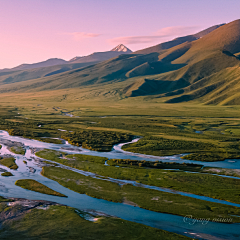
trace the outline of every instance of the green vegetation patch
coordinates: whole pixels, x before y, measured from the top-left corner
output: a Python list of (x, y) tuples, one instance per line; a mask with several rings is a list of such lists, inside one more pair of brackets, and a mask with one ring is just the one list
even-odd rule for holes
[(16, 163), (15, 162), (15, 158), (11, 157), (9, 158), (4, 158), (0, 159), (0, 164), (5, 166), (9, 168), (14, 170), (18, 169), (18, 167)]
[(128, 144), (123, 146), (123, 150), (134, 152), (136, 152), (153, 155), (171, 155), (189, 152), (191, 151), (193, 152), (197, 152), (205, 150), (210, 150), (216, 148), (213, 144), (201, 142), (193, 141), (178, 140), (172, 139), (168, 139), (157, 137), (152, 137), (148, 136), (150, 137), (145, 137), (137, 142), (136, 143)]
[(182, 216), (193, 215), (199, 218), (220, 217), (229, 217), (233, 218), (236, 223), (240, 221), (240, 217), (232, 217), (229, 215), (233, 215), (240, 216), (240, 208), (204, 201), (192, 198), (170, 193), (128, 185), (119, 186), (117, 183), (109, 182), (104, 180), (91, 178), (69, 170), (52, 167), (43, 167), (42, 175), (49, 178), (74, 191), (79, 193), (84, 194), (97, 198), (115, 202), (123, 202), (141, 207), (150, 210), (154, 211), (174, 214)]
[(92, 222), (85, 220), (77, 214), (75, 210), (72, 208), (64, 206), (50, 206), (50, 208), (45, 210), (36, 209), (32, 210), (20, 219), (8, 221), (0, 231), (0, 235), (1, 239), (15, 239), (17, 235), (17, 240), (34, 239), (42, 239), (41, 235), (45, 239), (54, 239), (52, 240), (67, 239), (85, 240), (94, 239), (104, 240), (106, 239), (113, 240), (120, 239), (118, 240), (127, 239), (131, 240), (140, 239), (140, 240), (147, 239), (160, 240), (158, 239), (171, 240), (186, 240), (190, 238), (158, 229), (149, 227), (144, 225), (123, 220), (122, 219), (101, 217), (97, 222)]
[(82, 194), (86, 194), (93, 197), (97, 198), (101, 198), (109, 201), (120, 202), (122, 201), (122, 196), (118, 194), (121, 188), (117, 183), (111, 183), (113, 182), (99, 180), (91, 177), (88, 177), (72, 171), (54, 167), (43, 167), (42, 170), (41, 174), (44, 176), (54, 180), (58, 182), (65, 187)]
[[(196, 157), (196, 160), (207, 161), (218, 161), (226, 158), (236, 158), (240, 155), (239, 138), (240, 120), (237, 118), (228, 118), (231, 116), (238, 116), (237, 107), (208, 107), (184, 105), (173, 106), (161, 104), (162, 108), (149, 108), (148, 104), (144, 102), (143, 109), (133, 104), (127, 107), (123, 103), (122, 107), (108, 108), (101, 108), (101, 112), (98, 107), (77, 107), (74, 113), (79, 116), (81, 112), (81, 117), (77, 118), (72, 118), (60, 115), (61, 112), (65, 112), (62, 107), (56, 107), (30, 106), (20, 110), (25, 116), (19, 115), (16, 120), (16, 112), (12, 111), (6, 112), (0, 118), (0, 129), (8, 130), (9, 134), (16, 135), (48, 142), (60, 143), (61, 139), (52, 139), (55, 138), (62, 138), (69, 141), (72, 144), (99, 151), (107, 151), (111, 150), (113, 145), (122, 142), (126, 142), (132, 140), (134, 134), (143, 137), (139, 142), (123, 146), (124, 150), (159, 156), (185, 153), (196, 154), (189, 157), (190, 158)], [(152, 115), (146, 115), (146, 109), (151, 111)], [(108, 113), (106, 117), (101, 117), (105, 111)], [(66, 129), (65, 133), (57, 129)], [(201, 130), (201, 134), (195, 132)], [(154, 106), (158, 106), (157, 102)], [(40, 125), (45, 127), (37, 127)], [(161, 115), (166, 117), (159, 117)]]
[(61, 139), (49, 138), (45, 137), (47, 138), (33, 138), (36, 140), (48, 143), (61, 144), (62, 144), (63, 141)]
[(133, 138), (133, 136), (129, 134), (117, 132), (101, 131), (97, 131), (87, 130), (89, 131), (81, 130), (83, 131), (65, 132), (62, 134), (62, 138), (66, 140), (71, 144), (74, 145), (81, 146), (88, 149), (96, 151), (111, 151), (113, 146), (114, 145), (118, 143), (131, 141)]
[[(78, 154), (70, 155), (65, 154), (65, 160), (60, 156), (60, 152), (49, 150), (44, 150), (37, 153), (36, 156), (46, 157), (46, 158), (77, 169), (91, 172), (101, 176), (115, 178), (121, 180), (133, 180), (145, 184), (154, 186), (163, 187), (185, 192), (190, 192), (198, 195), (202, 195), (214, 198), (240, 203), (239, 193), (240, 191), (240, 180), (220, 177), (207, 174), (196, 173), (192, 173), (181, 171), (170, 171), (153, 168), (147, 168), (136, 166), (130, 164), (126, 167), (105, 166), (104, 164), (105, 158)], [(112, 159), (107, 161), (111, 163)], [(176, 163), (172, 163), (173, 167)], [(61, 178), (61, 173), (58, 177)]]
[(203, 165), (188, 163), (184, 163), (166, 162), (158, 161), (152, 162), (143, 160), (139, 161), (140, 160), (121, 159), (111, 159), (106, 163), (111, 166), (123, 166), (121, 167), (128, 166), (132, 166), (149, 168), (162, 169), (177, 169), (185, 171), (200, 171)]
[(1, 174), (1, 176), (10, 177), (8, 176), (12, 176), (14, 175), (10, 172), (5, 172)]
[(0, 202), (11, 202), (12, 200), (4, 198), (5, 197), (0, 196)]
[(20, 179), (15, 182), (16, 185), (25, 189), (31, 190), (32, 191), (39, 192), (45, 194), (57, 196), (62, 197), (67, 197), (65, 195), (55, 191), (40, 183), (34, 180), (30, 179)]
[(226, 153), (222, 152), (215, 153), (213, 152), (203, 152), (199, 153), (195, 153), (186, 155), (180, 158), (184, 159), (207, 162), (223, 161), (228, 158), (234, 159), (233, 158), (237, 159), (240, 158), (240, 155), (236, 153), (237, 154), (233, 154), (225, 152)]
[(64, 156), (66, 156), (66, 153), (53, 150), (50, 150), (47, 149), (40, 151), (36, 153), (36, 156), (49, 160), (55, 161), (59, 159)]
[[(117, 118), (109, 117), (104, 118), (90, 117), (85, 119), (97, 122), (96, 127), (117, 129), (121, 129), (126, 131), (133, 132), (137, 135), (144, 136), (138, 142), (122, 146), (124, 150), (139, 153), (161, 156), (171, 155), (185, 153), (194, 153), (190, 160), (213, 161), (217, 161), (224, 160), (225, 158), (238, 158), (240, 154), (239, 142), (240, 136), (237, 131), (233, 131), (232, 134), (223, 134), (231, 125), (231, 128), (236, 130), (240, 129), (240, 123), (239, 119), (209, 118), (205, 115), (206, 117), (197, 118), (193, 117), (186, 117), (187, 112), (179, 117), (170, 117), (132, 116), (121, 116)], [(197, 107), (191, 111), (198, 111)], [(175, 109), (177, 113), (179, 109)], [(217, 109), (211, 109), (214, 111)]]
[(70, 163), (74, 165), (74, 162), (77, 166), (77, 163), (88, 161), (87, 162), (101, 163), (99, 164), (104, 163), (109, 159), (105, 157), (100, 157), (96, 156), (75, 154), (71, 155), (66, 153), (53, 150), (44, 149), (36, 153), (36, 156), (49, 160), (55, 161), (60, 163), (65, 164)]
[(14, 146), (10, 148), (11, 152), (16, 153), (14, 154), (19, 154), (24, 155), (26, 151), (25, 148), (16, 146)]

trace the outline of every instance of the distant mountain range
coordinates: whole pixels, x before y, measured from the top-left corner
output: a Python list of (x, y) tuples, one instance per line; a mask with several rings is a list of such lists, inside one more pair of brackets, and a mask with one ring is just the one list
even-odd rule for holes
[(122, 44), (120, 44), (114, 48), (110, 51), (102, 52), (96, 52), (90, 55), (81, 57), (75, 57), (69, 61), (57, 58), (52, 58), (42, 62), (31, 64), (22, 64), (18, 66), (11, 69), (4, 69), (4, 71), (9, 70), (23, 70), (39, 68), (45, 67), (49, 67), (58, 65), (78, 63), (94, 63), (110, 59), (111, 58), (118, 56), (122, 54), (128, 54), (132, 53), (132, 51)]
[[(141, 50), (132, 53), (129, 49), (122, 45), (120, 45), (110, 51), (101, 53), (94, 53), (85, 57), (78, 57), (60, 65), (40, 67), (26, 70), (5, 70), (0, 73), (0, 92), (36, 92), (49, 90), (70, 89), (88, 90), (84, 98), (105, 97), (111, 95), (112, 98), (119, 99), (128, 98), (157, 99), (167, 103), (189, 102), (190, 101), (207, 104), (214, 104), (229, 105), (240, 104), (240, 19), (230, 23), (213, 26), (198, 33), (182, 37)], [(60, 59), (52, 59), (55, 64)]]
[(57, 65), (60, 65), (68, 63), (68, 62), (62, 59), (56, 58), (53, 58), (49, 59), (45, 61), (37, 63), (29, 64), (22, 64), (18, 66), (11, 69), (12, 70), (25, 70), (29, 69), (45, 67)]
[(96, 52), (90, 55), (82, 57), (76, 57), (70, 60), (69, 62), (72, 63), (79, 63), (94, 62), (98, 62), (107, 60), (118, 56), (122, 54), (128, 54), (132, 53), (132, 51), (122, 44), (119, 44), (118, 46), (114, 48), (110, 51), (102, 52)]

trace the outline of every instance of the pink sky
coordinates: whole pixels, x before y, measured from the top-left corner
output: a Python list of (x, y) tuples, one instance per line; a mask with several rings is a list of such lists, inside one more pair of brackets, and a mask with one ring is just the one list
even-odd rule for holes
[(231, 0), (231, 4), (225, 0), (203, 0), (199, 1), (185, 0), (145, 0), (120, 0), (118, 1), (106, 0), (0, 0), (0, 69), (13, 67), (23, 63), (32, 63), (41, 61), (51, 58), (61, 58), (68, 60), (76, 56), (81, 56), (90, 54), (97, 51), (106, 51), (111, 49), (122, 42), (133, 51), (163, 42), (181, 36), (193, 33), (213, 25), (231, 21), (239, 18), (240, 1)]

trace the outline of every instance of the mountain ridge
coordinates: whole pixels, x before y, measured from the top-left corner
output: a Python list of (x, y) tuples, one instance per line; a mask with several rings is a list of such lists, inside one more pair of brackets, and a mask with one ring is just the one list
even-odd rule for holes
[(119, 44), (119, 45), (112, 49), (113, 50), (102, 52), (95, 52), (89, 55), (81, 57), (76, 57), (70, 60), (71, 63), (75, 63), (92, 62), (99, 62), (107, 60), (118, 56), (122, 54), (131, 54), (132, 52), (131, 50), (122, 44)]
[(166, 50), (181, 44), (187, 42), (191, 42), (196, 40), (206, 35), (220, 27), (226, 24), (218, 24), (220, 25), (215, 25), (206, 29), (203, 30), (195, 34), (185, 36), (176, 38), (170, 41), (158, 44), (158, 45), (153, 46), (140, 50), (134, 52), (134, 53), (141, 54), (145, 54), (153, 52), (160, 52), (164, 50)]
[(96, 52), (86, 56), (79, 57), (75, 57), (67, 61), (63, 59), (57, 58), (51, 58), (44, 61), (39, 62), (30, 64), (25, 63), (20, 65), (13, 68), (9, 68), (1, 69), (0, 72), (27, 70), (37, 68), (48, 67), (66, 64), (87, 63), (104, 61), (122, 54), (129, 54), (133, 52), (128, 48), (122, 44), (119, 44), (119, 45), (112, 49), (113, 50), (102, 52)]
[(199, 102), (206, 104), (240, 104), (240, 95), (237, 90), (240, 89), (240, 62), (239, 58), (240, 52), (240, 19), (226, 24), (217, 25), (204, 30), (196, 34), (191, 35), (176, 39), (165, 43), (151, 47), (150, 53), (145, 53), (146, 49), (128, 54), (122, 54), (106, 60), (83, 66), (70, 69), (50, 75), (45, 75), (35, 79), (23, 79), (20, 81), (13, 81), (16, 77), (4, 73), (0, 74), (0, 92), (21, 92), (44, 91), (66, 89), (78, 89), (82, 92), (86, 88), (91, 97), (100, 95), (104, 96), (116, 94), (116, 98), (133, 98), (144, 97), (144, 99), (161, 99), (161, 101), (166, 103)]
[(132, 51), (124, 45), (123, 44), (119, 44), (119, 45), (112, 49), (111, 51), (121, 52), (128, 53), (132, 53)]

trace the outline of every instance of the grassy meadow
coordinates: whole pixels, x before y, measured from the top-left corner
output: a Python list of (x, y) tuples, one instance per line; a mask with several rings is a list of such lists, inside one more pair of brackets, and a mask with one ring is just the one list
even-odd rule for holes
[[(117, 101), (118, 100), (107, 101), (99, 97), (95, 101), (88, 99), (81, 102), (74, 101), (71, 90), (66, 91), (66, 97), (64, 100), (57, 102), (59, 96), (63, 93), (59, 90), (54, 92), (51, 97), (39, 94), (34, 99), (30, 93), (22, 95), (19, 93), (15, 96), (11, 95), (12, 99), (7, 98), (3, 99), (2, 105), (8, 107), (2, 108), (6, 115), (1, 115), (0, 122), (0, 128), (6, 130), (13, 135), (18, 135), (39, 140), (48, 142), (61, 143), (61, 140), (52, 138), (63, 138), (69, 141), (75, 145), (79, 145), (94, 150), (101, 150), (105, 151), (110, 150), (112, 145), (116, 143), (131, 140), (132, 135), (144, 137), (136, 143), (122, 147), (128, 151), (136, 152), (160, 156), (184, 153), (190, 153), (184, 158), (203, 161), (216, 161), (223, 160), (227, 158), (238, 158), (240, 152), (238, 142), (240, 138), (240, 108), (237, 106), (208, 106), (199, 104), (164, 104), (155, 99), (153, 100), (145, 100), (140, 97), (129, 100), (128, 98)], [(17, 102), (16, 96), (21, 99)], [(65, 115), (70, 113), (73, 117)], [(0, 100), (3, 95), (1, 93)]]
[(4, 172), (0, 175), (2, 176), (7, 177), (9, 177), (14, 175), (10, 172)]
[(20, 179), (15, 182), (15, 186), (16, 185), (25, 189), (33, 191), (38, 192), (45, 194), (57, 196), (63, 197), (67, 197), (66, 196), (60, 193), (55, 191), (40, 183), (39, 182), (32, 179)]
[[(240, 180), (238, 179), (224, 178), (217, 176), (207, 174), (195, 173), (180, 171), (157, 169), (147, 167), (132, 166), (130, 165), (122, 167), (109, 166), (105, 166), (104, 163), (106, 159), (102, 158), (83, 155), (65, 155), (61, 153), (53, 151), (44, 150), (37, 153), (37, 156), (47, 159), (78, 169), (91, 172), (101, 176), (126, 180), (133, 180), (144, 184), (172, 189), (185, 192), (190, 192), (196, 194), (238, 203), (240, 203), (239, 195), (240, 185)], [(47, 174), (48, 169), (56, 169), (52, 168), (44, 167), (42, 173), (45, 176), (51, 178), (51, 174)], [(51, 170), (56, 172), (63, 171), (58, 168), (55, 170)], [(98, 181), (89, 177), (88, 177), (89, 181)], [(82, 176), (77, 173), (76, 177), (82, 178)], [(105, 184), (113, 184), (105, 181), (102, 182)], [(58, 180), (59, 176), (53, 180), (63, 181), (65, 180)], [(86, 186), (82, 186), (83, 192)], [(101, 187), (97, 190), (100, 191)], [(110, 166), (112, 161), (110, 160)]]
[(17, 170), (18, 168), (17, 164), (15, 162), (15, 158), (11, 157), (3, 158), (1, 156), (0, 161), (0, 165), (3, 165), (13, 170)]
[[(19, 217), (13, 217), (10, 219), (5, 221), (2, 226), (0, 232), (1, 239), (16, 239), (16, 235), (18, 240), (33, 239), (52, 239), (56, 240), (61, 239), (79, 239), (83, 240), (92, 239), (127, 239), (131, 240), (138, 239), (149, 239), (184, 240), (190, 239), (190, 238), (158, 229), (131, 222), (116, 218), (108, 217), (96, 217), (97, 221), (93, 222), (85, 220), (81, 215), (85, 216), (84, 213), (79, 214), (79, 212), (72, 208), (64, 206), (51, 206), (44, 209), (39, 209), (35, 208), (24, 212)], [(9, 207), (3, 202), (0, 206), (3, 210), (9, 213), (13, 212), (17, 212), (16, 207), (21, 208), (21, 206)]]
[[(69, 170), (53, 167), (43, 167), (42, 175), (55, 181), (67, 188), (79, 193), (88, 195), (97, 198), (115, 202), (121, 202), (154, 211), (184, 216), (191, 214), (198, 218), (204, 218), (213, 217), (226, 218), (231, 217), (234, 222), (239, 222), (240, 209), (236, 207), (233, 207), (216, 203), (213, 203), (187, 197), (176, 194), (162, 192), (155, 190), (147, 189), (130, 185), (125, 185), (121, 186), (117, 183), (106, 181), (85, 176)], [(232, 215), (236, 215), (233, 218)]]
[[(59, 143), (64, 139), (69, 141), (76, 145), (84, 145), (82, 140), (92, 144), (99, 149), (102, 145), (108, 147), (100, 150), (109, 150), (113, 144), (131, 140), (131, 136), (142, 136), (141, 140), (136, 143), (126, 145), (122, 148), (128, 151), (143, 153), (160, 156), (188, 153), (185, 158), (204, 161), (220, 161), (226, 158), (239, 158), (240, 154), (239, 142), (240, 138), (240, 106), (206, 106), (198, 104), (164, 104), (157, 100), (146, 100), (139, 98), (132, 101), (126, 100), (108, 102), (101, 100), (97, 103), (88, 99), (78, 103), (72, 98), (70, 90), (65, 93), (67, 97), (58, 102), (55, 94), (50, 97), (45, 95), (42, 102), (41, 94), (33, 96), (32, 93), (17, 96), (21, 99), (17, 103), (15, 95), (7, 102), (3, 98), (0, 120), (0, 129), (6, 130), (13, 135), (18, 135), (43, 141)], [(183, 191), (239, 203), (239, 179), (229, 179), (211, 175), (207, 171), (199, 169), (199, 166), (181, 166), (182, 171), (175, 171), (177, 164), (172, 164), (172, 170), (164, 170), (165, 165), (162, 170), (160, 165), (154, 166), (127, 164), (123, 162), (117, 162), (118, 169), (114, 161), (109, 161), (109, 166), (104, 166), (104, 162), (108, 159), (79, 155), (69, 155), (58, 152), (43, 150), (36, 155), (62, 164), (108, 177), (123, 179), (134, 180), (141, 183)], [(53, 166), (43, 167), (42, 175), (51, 179), (74, 191), (98, 198), (116, 202), (124, 202), (155, 211), (164, 212), (180, 215), (192, 214), (196, 217), (228, 217), (232, 215), (239, 215), (239, 208), (194, 199), (170, 193), (165, 193), (153, 190), (140, 188), (128, 185), (120, 186), (116, 183), (90, 178), (68, 170), (57, 168)], [(199, 173), (188, 173), (183, 170), (191, 170)], [(239, 221), (239, 217), (233, 217), (235, 222)], [(72, 118), (66, 114), (73, 114)]]
[(10, 148), (10, 151), (16, 154), (19, 154), (24, 155), (26, 150), (22, 147), (14, 146)]

